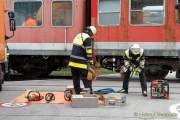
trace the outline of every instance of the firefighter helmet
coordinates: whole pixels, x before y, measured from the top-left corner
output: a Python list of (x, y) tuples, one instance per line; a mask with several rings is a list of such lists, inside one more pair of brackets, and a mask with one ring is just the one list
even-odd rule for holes
[(141, 54), (140, 53), (141, 49), (139, 45), (140, 44), (133, 44), (130, 48), (131, 53), (135, 55)]
[(90, 36), (95, 35), (97, 30), (96, 29), (94, 26), (90, 26), (86, 28)]

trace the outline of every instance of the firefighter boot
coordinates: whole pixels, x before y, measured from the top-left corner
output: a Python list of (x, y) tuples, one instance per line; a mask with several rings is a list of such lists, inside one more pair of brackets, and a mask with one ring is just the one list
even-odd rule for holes
[(124, 89), (122, 89), (116, 92), (121, 93), (123, 93), (128, 94), (128, 90)]
[(143, 92), (142, 90), (142, 95), (145, 97), (147, 97), (147, 91), (145, 89)]

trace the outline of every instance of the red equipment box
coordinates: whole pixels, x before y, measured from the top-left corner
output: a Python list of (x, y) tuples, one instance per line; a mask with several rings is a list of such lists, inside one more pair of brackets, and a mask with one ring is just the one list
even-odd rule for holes
[(167, 80), (152, 80), (151, 83), (151, 91), (150, 89), (151, 93), (151, 98), (160, 98), (169, 99), (169, 82), (168, 84)]

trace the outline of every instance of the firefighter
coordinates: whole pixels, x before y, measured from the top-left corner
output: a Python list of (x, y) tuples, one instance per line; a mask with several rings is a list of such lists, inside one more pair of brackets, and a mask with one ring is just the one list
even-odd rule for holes
[[(81, 90), (80, 83), (80, 79), (82, 80), (85, 88), (90, 88), (92, 94), (92, 82), (91, 80), (87, 80), (88, 69), (89, 69), (94, 66), (92, 55), (93, 54), (92, 45), (93, 41), (92, 36), (96, 34), (96, 28), (94, 26), (90, 26), (86, 28), (84, 32), (80, 33), (77, 35), (75, 37), (73, 41), (73, 45), (71, 54), (69, 64), (70, 68), (71, 66), (71, 71), (72, 75), (73, 83), (76, 94), (80, 94)], [(90, 66), (92, 67), (89, 67)]]
[(141, 84), (142, 94), (143, 96), (147, 96), (147, 86), (146, 79), (144, 71), (145, 57), (144, 59), (143, 49), (137, 44), (133, 44), (130, 48), (125, 51), (124, 60), (124, 64), (121, 68), (121, 72), (120, 70), (122, 77), (123, 75), (123, 88), (119, 91), (117, 92), (124, 93), (128, 94), (128, 85), (130, 76), (132, 76), (132, 74), (139, 75), (140, 82)]

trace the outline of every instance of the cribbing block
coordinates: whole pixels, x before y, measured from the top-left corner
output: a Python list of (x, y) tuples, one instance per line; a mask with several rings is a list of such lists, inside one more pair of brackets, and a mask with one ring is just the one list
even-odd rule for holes
[(90, 94), (88, 95), (72, 95), (72, 101), (71, 106), (74, 108), (94, 108), (98, 107), (98, 97), (95, 95)]

